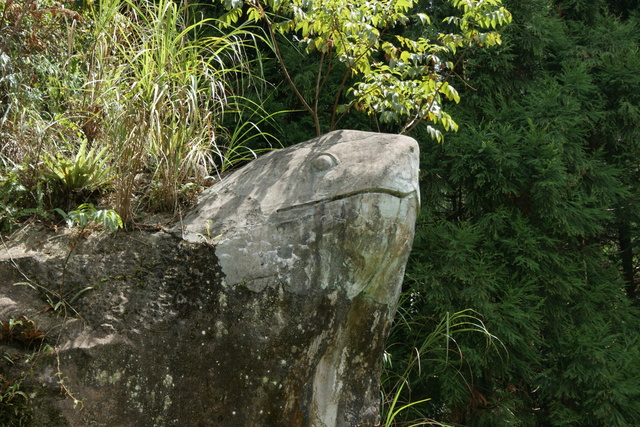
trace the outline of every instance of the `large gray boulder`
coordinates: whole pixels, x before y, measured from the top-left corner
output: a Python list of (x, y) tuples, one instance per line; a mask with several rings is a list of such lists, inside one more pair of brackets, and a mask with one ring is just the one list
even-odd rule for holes
[[(89, 237), (67, 232), (54, 235), (31, 229), (11, 237), (0, 256), (0, 321), (26, 316), (48, 335), (45, 340), (57, 351), (32, 365), (34, 376), (23, 383), (30, 394), (35, 425), (110, 426), (375, 426), (379, 420), (379, 377), (385, 341), (395, 311), (419, 205), (417, 143), (409, 137), (351, 131), (337, 131), (298, 145), (266, 154), (205, 191), (197, 205), (172, 227), (159, 231), (109, 234), (94, 232)], [(70, 303), (44, 312), (42, 294), (53, 300), (62, 293)], [(1, 340), (5, 353), (26, 351)], [(32, 286), (13, 286), (17, 282), (28, 282)]]

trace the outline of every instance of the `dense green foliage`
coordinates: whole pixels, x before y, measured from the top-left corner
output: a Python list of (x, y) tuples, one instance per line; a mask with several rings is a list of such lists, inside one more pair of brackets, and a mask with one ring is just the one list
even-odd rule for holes
[(127, 223), (141, 209), (175, 210), (202, 187), (205, 177), (250, 158), (259, 148), (299, 142), (336, 127), (411, 133), (421, 144), (422, 209), (398, 317), (385, 358), (383, 420), (389, 425), (415, 421), (475, 426), (529, 425), (640, 426), (640, 259), (640, 5), (626, 0), (514, 0), (494, 1), (287, 2), (229, 1), (179, 7), (172, 2), (107, 1), (70, 10), (53, 0), (0, 2), (0, 211), (3, 229), (25, 216), (69, 209), (90, 200), (113, 206)]
[[(410, 378), (411, 400), (432, 398), (418, 415), (463, 425), (542, 425), (627, 426), (640, 424), (640, 361), (638, 305), (638, 188), (639, 154), (638, 123), (639, 45), (637, 12), (627, 8), (622, 15), (613, 2), (557, 2), (534, 0), (505, 2), (515, 22), (503, 31), (503, 45), (492, 50), (470, 52), (460, 72), (467, 84), (460, 105), (451, 111), (461, 128), (441, 145), (418, 133), (422, 148), (422, 214), (405, 287), (413, 296), (405, 308), (411, 318), (432, 316), (436, 319), (468, 307), (481, 314), (487, 329), (500, 339), (506, 351), (488, 351), (480, 336), (455, 336), (457, 363), (444, 364), (444, 352), (424, 353), (421, 376), (414, 369)], [(423, 338), (400, 322), (391, 341), (409, 344), (394, 355), (397, 363), (411, 358), (412, 344)]]
[(247, 53), (256, 51), (261, 31), (247, 25), (221, 30), (214, 19), (204, 17), (197, 7), (166, 0), (157, 2), (112, 0), (90, 3), (72, 10), (57, 0), (20, 0), (0, 3), (0, 154), (0, 220), (4, 229), (10, 228), (16, 219), (36, 212), (47, 218), (53, 208), (71, 209), (84, 202), (99, 202), (113, 206), (129, 226), (138, 212), (153, 210), (175, 213), (199, 191), (207, 178), (254, 157), (251, 142), (263, 136), (270, 142), (274, 139), (256, 129), (256, 124), (271, 120), (272, 116), (242, 94), (248, 88), (257, 94), (264, 83), (252, 70), (254, 61)]
[[(443, 109), (443, 99), (459, 101), (458, 92), (447, 81), (455, 64), (444, 57), (474, 46), (493, 46), (501, 43), (500, 34), (493, 30), (511, 20), (509, 12), (501, 5), (501, 0), (451, 0), (447, 1), (453, 8), (452, 15), (445, 18), (450, 27), (434, 33), (434, 27), (405, 34), (401, 27), (426, 27), (431, 21), (429, 14), (423, 13), (416, 0), (359, 1), (325, 0), (321, 2), (268, 0), (264, 1), (221, 1), (226, 11), (221, 18), (224, 22), (236, 23), (240, 20), (264, 24), (271, 39), (275, 56), (285, 81), (301, 105), (312, 117), (317, 136), (324, 130), (333, 130), (342, 116), (352, 110), (362, 111), (384, 124), (401, 124), (403, 133), (426, 121), (426, 128), (434, 138), (442, 140), (442, 133), (430, 123), (440, 124), (446, 130), (457, 129), (457, 125)], [(313, 89), (305, 93), (300, 81), (294, 79), (288, 60), (281, 47), (290, 43), (297, 40), (297, 48), (314, 55), (318, 61), (313, 64), (310, 79), (305, 83)], [(331, 116), (327, 124), (321, 123), (321, 94), (328, 90), (333, 97), (333, 104), (327, 106)], [(343, 76), (337, 85), (329, 85), (328, 80), (334, 71)]]

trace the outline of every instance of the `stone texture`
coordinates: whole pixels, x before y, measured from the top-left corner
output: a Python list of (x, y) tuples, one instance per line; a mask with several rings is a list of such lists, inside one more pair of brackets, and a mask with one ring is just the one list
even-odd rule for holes
[[(40, 358), (29, 386), (37, 425), (108, 426), (338, 426), (375, 425), (379, 420), (379, 376), (385, 340), (395, 310), (418, 209), (418, 146), (409, 137), (340, 130), (299, 145), (267, 154), (229, 176), (203, 193), (197, 206), (171, 228), (153, 233), (92, 234), (86, 238), (69, 233), (52, 235), (32, 229), (12, 237), (0, 258), (0, 320), (24, 315), (37, 322), (58, 354)], [(40, 294), (29, 286), (12, 286), (26, 276), (33, 284), (64, 293), (68, 300), (90, 285), (65, 312), (40, 312), (45, 304)], [(73, 409), (73, 400), (59, 390), (58, 370), (66, 377), (64, 384), (83, 405), (83, 410)]]

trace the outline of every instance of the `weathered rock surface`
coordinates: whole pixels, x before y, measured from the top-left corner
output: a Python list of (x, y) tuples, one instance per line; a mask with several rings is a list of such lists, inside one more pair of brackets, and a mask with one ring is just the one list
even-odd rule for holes
[[(173, 227), (156, 233), (137, 232), (83, 236), (32, 230), (11, 237), (0, 256), (0, 321), (24, 316), (35, 321), (57, 353), (40, 358), (28, 383), (36, 425), (59, 426), (375, 426), (379, 417), (379, 374), (385, 340), (396, 306), (405, 265), (411, 245), (418, 206), (418, 146), (409, 137), (340, 130), (296, 146), (269, 153), (222, 180), (204, 193), (198, 205)], [(35, 286), (63, 293), (71, 303), (66, 310), (39, 312), (46, 306), (41, 293), (28, 286), (13, 286), (27, 279)], [(58, 371), (65, 377), (63, 386), (84, 404), (74, 410), (73, 400), (60, 389)], [(19, 352), (5, 343), (4, 351)]]

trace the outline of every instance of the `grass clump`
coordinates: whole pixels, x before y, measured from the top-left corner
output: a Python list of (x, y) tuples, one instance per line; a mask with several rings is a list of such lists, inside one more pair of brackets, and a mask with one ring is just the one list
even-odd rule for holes
[[(0, 32), (7, 35), (0, 43), (0, 125), (0, 176), (4, 191), (14, 195), (3, 202), (4, 220), (18, 219), (14, 208), (38, 209), (43, 213), (59, 207), (64, 210), (85, 202), (112, 206), (125, 223), (130, 225), (139, 211), (178, 212), (181, 205), (190, 202), (208, 178), (254, 156), (258, 149), (267, 147), (277, 139), (260, 131), (259, 124), (272, 119), (256, 100), (243, 96), (247, 87), (256, 95), (264, 83), (254, 69), (249, 53), (256, 51), (257, 43), (266, 43), (259, 30), (248, 26), (219, 30), (216, 19), (204, 15), (202, 6), (168, 0), (152, 1), (110, 0), (92, 3), (78, 10), (67, 9), (56, 0), (13, 0), (0, 5)], [(234, 130), (228, 130), (223, 122), (233, 123)], [(21, 174), (9, 172), (20, 167)]]

